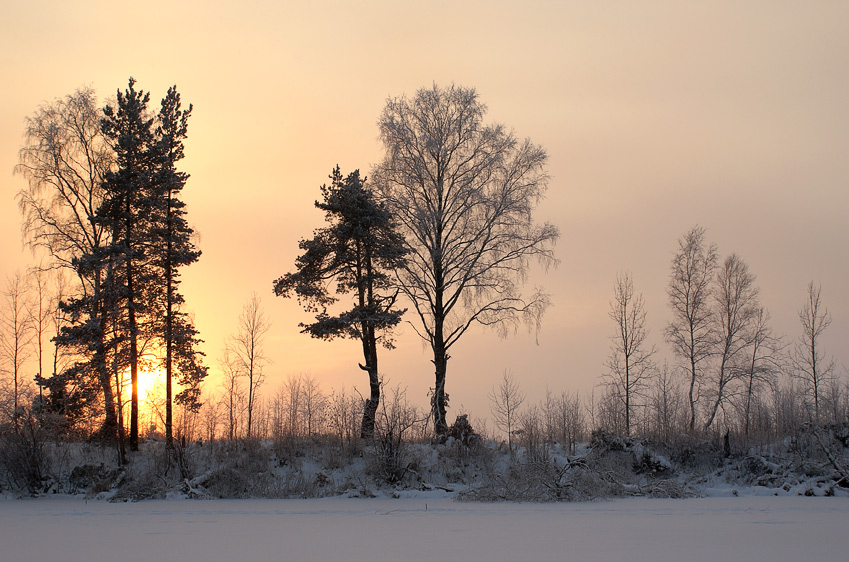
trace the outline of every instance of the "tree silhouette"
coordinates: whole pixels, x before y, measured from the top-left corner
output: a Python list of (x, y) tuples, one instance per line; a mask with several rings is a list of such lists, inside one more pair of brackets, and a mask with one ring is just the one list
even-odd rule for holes
[[(375, 416), (380, 398), (380, 385), (377, 348), (379, 342), (386, 348), (392, 348), (391, 329), (399, 323), (404, 310), (393, 310), (397, 294), (392, 288), (391, 270), (402, 266), (405, 255), (403, 240), (395, 231), (392, 217), (383, 205), (378, 204), (357, 170), (343, 177), (338, 165), (331, 174), (331, 185), (321, 185), (322, 201), (314, 204), (325, 213), (325, 219), (329, 226), (315, 231), (313, 238), (301, 240), (299, 245), (303, 252), (296, 260), (296, 271), (278, 278), (274, 283), (275, 294), (286, 297), (296, 296), (305, 310), (315, 313), (315, 322), (301, 325), (303, 332), (315, 338), (330, 340), (336, 337), (360, 339), (363, 349), (364, 363), (359, 366), (369, 374), (370, 396), (364, 407), (361, 434), (362, 438), (371, 438), (374, 432)], [(331, 315), (327, 308), (339, 300), (331, 292), (329, 283), (335, 283), (335, 294), (352, 294), (354, 299), (351, 308)]]

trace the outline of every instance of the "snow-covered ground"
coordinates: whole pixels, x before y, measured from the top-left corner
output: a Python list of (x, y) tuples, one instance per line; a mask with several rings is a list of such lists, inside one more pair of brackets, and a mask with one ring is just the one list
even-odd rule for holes
[(57, 496), (26, 500), (0, 500), (0, 560), (17, 562), (59, 560), (64, 562), (101, 560), (206, 562), (230, 560), (321, 561), (398, 561), (607, 560), (650, 561), (673, 560), (849, 560), (849, 502), (846, 498), (745, 496), (672, 499), (633, 498), (585, 503), (461, 503), (448, 496), (416, 492), (398, 498), (337, 498), (298, 500), (162, 500), (133, 503), (111, 503), (67, 496)]

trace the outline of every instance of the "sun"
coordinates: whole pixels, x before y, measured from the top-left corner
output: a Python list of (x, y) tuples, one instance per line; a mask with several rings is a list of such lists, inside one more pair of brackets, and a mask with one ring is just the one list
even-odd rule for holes
[(156, 387), (161, 385), (164, 375), (161, 371), (161, 369), (155, 368), (153, 369), (140, 369), (138, 372), (138, 399), (140, 404), (144, 404), (149, 398), (153, 399)]
[[(139, 424), (143, 432), (148, 433), (154, 431), (161, 430), (162, 423), (161, 418), (164, 410), (165, 392), (165, 370), (157, 366), (140, 366), (138, 372), (138, 388)], [(125, 419), (129, 419), (132, 392), (131, 383), (131, 373), (128, 367), (122, 374), (120, 394), (123, 406)]]

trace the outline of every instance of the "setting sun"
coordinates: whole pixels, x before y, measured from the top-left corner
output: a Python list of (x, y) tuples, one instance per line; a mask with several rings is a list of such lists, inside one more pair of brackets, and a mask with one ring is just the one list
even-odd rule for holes
[[(151, 366), (144, 368), (140, 368), (138, 374), (138, 398), (140, 418), (140, 427), (144, 433), (162, 430), (164, 425), (165, 379), (165, 371), (160, 367)], [(124, 411), (125, 419), (129, 419), (129, 415), (131, 400), (131, 375), (128, 367), (123, 373), (120, 390), (121, 400)]]

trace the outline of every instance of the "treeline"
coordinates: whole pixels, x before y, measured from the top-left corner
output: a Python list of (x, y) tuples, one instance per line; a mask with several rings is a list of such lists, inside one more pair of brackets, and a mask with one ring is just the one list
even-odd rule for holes
[[(737, 253), (722, 259), (699, 226), (682, 236), (671, 264), (667, 289), (670, 318), (662, 337), (673, 361), (659, 362), (659, 347), (648, 339), (645, 304), (628, 272), (616, 278), (609, 314), (613, 324), (610, 353), (600, 385), (591, 395), (551, 391), (540, 404), (526, 405), (521, 380), (507, 373), (491, 394), (491, 427), (483, 418), (448, 417), (447, 371), (452, 348), (474, 323), (492, 328), (505, 337), (522, 325), (537, 331), (551, 300), (542, 290), (523, 295), (523, 282), (533, 259), (545, 267), (557, 265), (552, 249), (560, 233), (554, 225), (534, 223), (533, 212), (547, 189), (546, 151), (500, 126), (483, 123), (486, 110), (474, 90), (453, 85), (419, 90), (413, 98), (389, 98), (378, 125), (386, 153), (369, 180), (357, 171), (345, 174), (336, 166), (315, 205), (325, 213), (326, 226), (300, 242), (294, 269), (271, 282), (275, 295), (295, 298), (316, 320), (299, 326), (304, 335), (320, 339), (351, 338), (362, 342), (362, 363), (351, 357), (367, 375), (369, 394), (325, 389), (311, 376), (290, 376), (280, 388), (267, 389), (263, 341), (271, 325), (256, 294), (246, 304), (218, 360), (220, 385), (200, 391), (208, 370), (198, 349), (200, 339), (180, 290), (180, 270), (200, 258), (180, 195), (189, 177), (178, 169), (192, 108), (183, 109), (177, 88), (169, 89), (157, 112), (149, 108), (149, 96), (130, 79), (127, 90), (118, 92), (115, 104), (100, 108), (92, 91), (84, 89), (43, 107), (29, 117), (16, 171), (28, 181), (18, 196), (25, 240), (45, 259), (38, 268), (6, 279), (0, 329), (0, 435), (66, 440), (99, 440), (116, 446), (119, 465), (143, 436), (162, 436), (170, 452), (175, 443), (269, 439), (291, 442), (327, 438), (344, 446), (361, 440), (376, 443), (477, 434), (503, 439), (508, 449), (558, 443), (572, 451), (594, 431), (672, 441), (681, 436), (724, 440), (746, 446), (780, 438), (806, 422), (846, 421), (849, 410), (849, 386), (822, 347), (822, 335), (832, 321), (814, 282), (800, 311), (800, 335), (788, 342), (774, 334), (753, 273)], [(405, 314), (433, 354), (434, 382), (426, 409), (411, 405), (400, 388), (384, 393), (377, 350), (394, 347), (392, 331)], [(148, 389), (145, 404), (140, 403), (139, 373), (161, 371), (162, 386)]]
[(667, 294), (671, 316), (663, 335), (673, 358), (672, 364), (657, 362), (658, 347), (649, 342), (643, 297), (635, 291), (631, 276), (626, 272), (616, 279), (609, 315), (615, 326), (597, 408), (598, 420), (594, 426), (604, 426), (621, 435), (649, 435), (667, 440), (677, 434), (737, 434), (742, 442), (781, 437), (805, 422), (820, 424), (846, 421), (849, 382), (840, 376), (834, 359), (823, 349), (822, 338), (832, 321), (817, 285), (809, 283), (799, 314), (799, 335), (789, 340), (772, 332), (770, 312), (760, 303), (760, 291), (754, 275), (742, 257), (734, 252), (721, 261), (717, 246), (707, 241), (705, 229), (697, 226), (681, 237), (671, 264)]
[[(429, 411), (435, 435), (448, 432), (446, 377), (451, 348), (476, 323), (508, 335), (522, 323), (537, 331), (550, 300), (544, 292), (523, 295), (524, 279), (531, 260), (554, 266), (553, 246), (560, 233), (552, 224), (536, 224), (531, 215), (547, 189), (546, 152), (526, 139), (520, 140), (502, 126), (483, 123), (486, 108), (474, 90), (453, 85), (419, 90), (413, 98), (390, 98), (378, 123), (386, 154), (368, 182), (357, 170), (346, 176), (336, 167), (316, 206), (324, 211), (328, 226), (302, 242), (295, 269), (272, 282), (276, 295), (297, 298), (316, 322), (300, 326), (308, 336), (330, 340), (342, 336), (361, 340), (363, 348), (362, 370), (368, 373), (369, 395), (363, 402), (359, 436), (370, 439), (381, 400), (378, 348), (393, 348), (392, 329), (408, 311), (418, 316), (415, 331), (432, 349), (435, 379)], [(148, 109), (149, 97), (130, 80), (127, 90), (117, 92), (117, 103), (100, 109), (92, 91), (82, 90), (37, 110), (29, 119), (17, 169), (29, 185), (19, 193), (25, 242), (48, 259), (42, 269), (67, 272), (56, 293), (55, 367), (45, 370), (39, 355), (38, 402), (30, 408), (33, 415), (48, 412), (63, 420), (69, 435), (75, 432), (115, 442), (123, 456), (125, 437), (131, 450), (137, 449), (140, 432), (139, 371), (164, 370), (164, 432), (170, 448), (174, 436), (174, 402), (184, 418), (201, 407), (200, 384), (208, 372), (196, 347), (200, 340), (179, 290), (180, 269), (199, 259), (180, 194), (189, 176), (178, 170), (192, 107), (183, 110), (176, 88), (170, 88), (157, 113)], [(229, 385), (228, 418), (234, 418), (236, 386), (243, 383), (246, 403), (241, 437), (256, 437), (265, 360), (260, 343), (270, 323), (261, 316), (255, 296), (220, 359), (222, 375)], [(22, 377), (17, 352), (29, 344), (21, 337), (14, 344), (11, 428), (16, 431), (31, 404), (22, 405)], [(227, 435), (237, 436), (231, 419)], [(44, 343), (44, 331), (34, 341)]]

